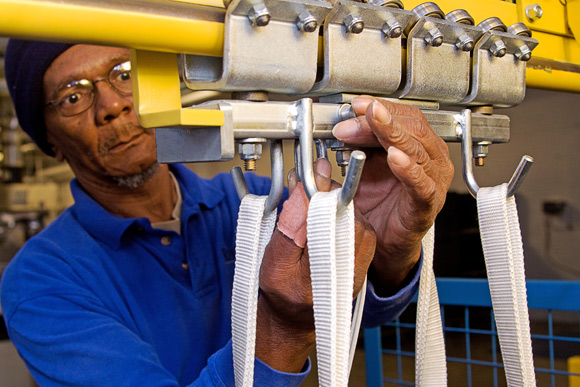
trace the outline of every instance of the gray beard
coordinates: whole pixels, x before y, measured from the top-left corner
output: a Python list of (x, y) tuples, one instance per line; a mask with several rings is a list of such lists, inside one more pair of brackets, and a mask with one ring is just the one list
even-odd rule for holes
[(142, 186), (146, 182), (154, 176), (160, 169), (159, 163), (156, 162), (147, 169), (141, 173), (130, 176), (118, 177), (113, 177), (113, 180), (121, 187), (132, 189), (136, 189)]

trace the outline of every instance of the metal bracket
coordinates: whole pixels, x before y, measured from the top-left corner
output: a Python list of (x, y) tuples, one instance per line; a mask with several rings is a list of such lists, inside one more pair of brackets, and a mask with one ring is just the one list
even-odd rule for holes
[[(526, 75), (526, 62), (517, 58), (516, 53), (521, 52), (524, 47), (531, 51), (538, 45), (538, 41), (533, 38), (511, 34), (506, 32), (492, 30), (486, 32), (476, 43), (474, 49), (470, 92), (460, 103), (474, 105), (492, 105), (498, 107), (507, 107), (519, 104), (525, 98), (526, 85), (525, 81)], [(491, 52), (502, 44), (505, 49), (502, 56), (495, 55)]]
[(409, 32), (407, 43), (407, 57), (406, 82), (401, 91), (394, 95), (406, 98), (432, 100), (447, 103), (455, 103), (463, 100), (469, 91), (470, 75), (470, 52), (462, 49), (456, 44), (465, 36), (475, 42), (483, 33), (482, 29), (466, 24), (451, 22), (431, 17), (423, 16)]
[[(335, 3), (334, 8), (325, 20), (323, 37), (324, 41), (324, 72), (321, 80), (315, 84), (310, 94), (326, 94), (342, 92), (367, 93), (383, 95), (392, 93), (398, 89), (401, 81), (402, 64), (401, 57), (401, 40), (402, 28), (406, 25), (412, 16), (411, 12), (389, 7), (380, 6), (345, 0), (340, 0)], [(358, 30), (352, 28), (358, 20), (360, 24)], [(372, 55), (372, 61), (363, 60), (369, 56)]]
[[(199, 109), (203, 111), (224, 112), (224, 121), (223, 126), (190, 128), (180, 126), (157, 129), (157, 151), (160, 162), (197, 162), (231, 160), (234, 156), (236, 140), (251, 138), (261, 138), (273, 140), (292, 140), (300, 138), (299, 121), (307, 118), (306, 114), (299, 115), (298, 104), (291, 102), (254, 102), (234, 100), (219, 100), (197, 105), (189, 109)], [(332, 128), (339, 122), (351, 117), (348, 113), (348, 104), (314, 103), (311, 105), (312, 135), (313, 139), (333, 139)], [(472, 133), (473, 141), (481, 142), (504, 143), (509, 141), (510, 131), (510, 118), (503, 115), (486, 115), (477, 113), (472, 115)], [(459, 142), (462, 136), (457, 132), (456, 111), (423, 110), (424, 115), (436, 134), (448, 142)], [(309, 151), (313, 151), (312, 145)]]
[(333, 7), (328, 2), (320, 0), (234, 0), (229, 4), (225, 19), (224, 58), (194, 55), (181, 55), (181, 61), (183, 78), (188, 88), (195, 90), (245, 91), (250, 90), (262, 90), (280, 93), (306, 93), (313, 87), (316, 78), (318, 49), (318, 32), (320, 24)]

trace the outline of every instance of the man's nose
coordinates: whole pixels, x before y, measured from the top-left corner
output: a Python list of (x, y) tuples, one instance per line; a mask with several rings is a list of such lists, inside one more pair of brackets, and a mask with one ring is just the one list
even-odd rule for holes
[(98, 123), (102, 125), (110, 122), (120, 116), (131, 111), (133, 107), (132, 95), (125, 95), (120, 93), (116, 90), (106, 81), (95, 83), (95, 103), (96, 119)]

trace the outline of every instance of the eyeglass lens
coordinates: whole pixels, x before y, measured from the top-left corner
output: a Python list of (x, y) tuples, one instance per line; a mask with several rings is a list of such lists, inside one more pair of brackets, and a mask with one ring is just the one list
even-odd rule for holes
[(57, 90), (53, 98), (52, 104), (56, 107), (59, 113), (64, 116), (71, 116), (83, 113), (93, 105), (95, 94), (95, 83), (105, 80), (109, 83), (111, 87), (121, 94), (127, 95), (132, 92), (131, 71), (130, 62), (124, 62), (113, 67), (110, 71), (107, 78), (98, 79), (94, 81), (90, 81), (85, 79), (74, 81)]

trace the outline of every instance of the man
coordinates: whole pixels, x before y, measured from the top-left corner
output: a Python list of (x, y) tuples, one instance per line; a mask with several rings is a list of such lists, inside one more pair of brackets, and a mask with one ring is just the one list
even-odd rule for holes
[[(157, 165), (153, 130), (141, 128), (131, 102), (127, 49), (84, 45), (69, 45), (12, 40), (6, 52), (6, 77), (21, 125), (44, 152), (69, 163), (76, 177), (70, 184), (76, 203), (23, 248), (3, 275), (1, 292), (2, 308), (10, 336), (39, 385), (128, 386), (233, 385), (230, 310), (236, 220), (239, 201), (229, 175), (219, 175), (211, 180), (201, 179), (182, 166)], [(368, 270), (370, 281), (365, 320), (375, 325), (398, 316), (416, 291), (421, 239), (443, 205), (453, 172), (446, 145), (431, 130), (419, 110), (360, 97), (353, 105), (358, 117), (335, 126), (334, 135), (346, 142), (384, 147), (370, 152), (355, 203), (357, 207), (355, 287), (357, 292)], [(289, 176), (290, 195), (264, 257), (261, 272), (257, 327), (255, 385), (299, 385), (309, 370), (308, 356), (315, 344), (308, 260), (304, 247), (307, 200), (293, 173)], [(319, 190), (331, 189), (330, 166), (324, 159), (316, 164), (316, 180)], [(246, 179), (252, 193), (267, 194), (270, 180), (249, 174)]]

